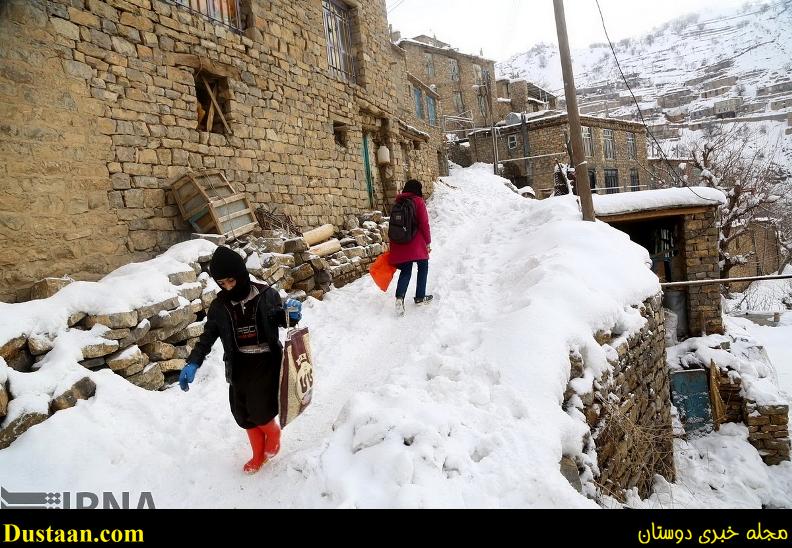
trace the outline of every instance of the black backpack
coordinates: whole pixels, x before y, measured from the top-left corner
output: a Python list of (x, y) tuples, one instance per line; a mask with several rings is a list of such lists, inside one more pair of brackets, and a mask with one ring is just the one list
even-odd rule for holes
[(411, 198), (403, 198), (396, 201), (392, 208), (390, 216), (388, 236), (390, 241), (401, 244), (406, 244), (413, 240), (418, 229), (415, 210), (415, 204)]

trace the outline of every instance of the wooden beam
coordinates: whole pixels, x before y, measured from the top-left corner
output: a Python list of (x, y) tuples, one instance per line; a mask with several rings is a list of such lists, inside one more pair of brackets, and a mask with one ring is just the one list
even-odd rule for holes
[(226, 130), (227, 134), (231, 135), (232, 133), (230, 128), (227, 122), (211, 88), (206, 78), (202, 74), (201, 76), (202, 80), (210, 97), (211, 101), (215, 108)]
[(693, 207), (688, 207), (669, 209), (662, 209), (616, 214), (600, 215), (596, 215), (596, 218), (609, 224), (632, 221), (639, 221), (666, 217), (683, 216), (706, 212), (711, 209), (711, 206), (697, 206)]

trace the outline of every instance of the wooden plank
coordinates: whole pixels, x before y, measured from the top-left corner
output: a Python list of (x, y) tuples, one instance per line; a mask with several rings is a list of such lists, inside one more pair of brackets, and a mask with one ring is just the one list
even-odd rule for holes
[(232, 134), (231, 130), (229, 126), (215, 97), (208, 82), (204, 76), (201, 77), (203, 81), (209, 94), (211, 101), (215, 108), (228, 134)]
[(694, 207), (672, 208), (643, 211), (609, 215), (596, 215), (597, 219), (610, 224), (611, 223), (646, 220), (667, 217), (690, 215), (709, 211), (713, 206), (696, 206)]
[(213, 125), (214, 121), (214, 103), (210, 103), (210, 104), (207, 116), (206, 127), (206, 131), (208, 132), (212, 132)]

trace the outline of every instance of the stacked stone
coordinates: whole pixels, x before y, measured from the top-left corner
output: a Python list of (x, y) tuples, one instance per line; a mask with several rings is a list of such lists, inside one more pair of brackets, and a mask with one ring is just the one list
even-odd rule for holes
[(725, 417), (724, 422), (743, 422), (744, 418), (744, 401), (741, 394), (742, 386), (742, 382), (740, 377), (735, 372), (731, 372), (720, 370), (718, 386), (720, 397), (724, 405)]
[[(603, 346), (611, 366), (594, 384), (594, 391), (580, 396), (583, 406), (581, 410), (586, 417), (596, 449), (599, 473), (595, 480), (607, 494), (623, 501), (626, 489), (637, 488), (643, 498), (649, 495), (655, 473), (662, 475), (670, 481), (674, 481), (673, 446), (669, 373), (666, 366), (664, 322), (661, 295), (644, 301), (639, 310), (647, 321), (640, 331), (629, 337), (620, 337), (618, 333), (602, 331), (595, 333), (595, 340)], [(584, 376), (585, 364), (580, 354), (573, 352), (570, 356), (570, 383), (565, 394), (565, 409), (573, 404), (576, 393), (571, 386), (572, 380)]]
[[(716, 209), (713, 207), (704, 212), (686, 216), (684, 225), (686, 246), (686, 270), (690, 280), (716, 279), (720, 277), (718, 243), (719, 233), (715, 219)], [(689, 329), (691, 333), (724, 333), (720, 300), (720, 288), (718, 283), (688, 287), (689, 310), (691, 311), (689, 318)]]
[(764, 462), (769, 465), (773, 465), (790, 460), (790, 442), (788, 428), (788, 417), (789, 409), (788, 405), (760, 405), (752, 401), (746, 401), (743, 410), (745, 421), (749, 429), (748, 441), (758, 450)]
[(387, 249), (388, 235), (388, 218), (383, 216), (382, 212), (376, 211), (362, 214), (358, 217), (350, 216), (345, 223), (346, 230), (341, 231), (340, 242), (343, 249), (329, 256), (327, 260), (335, 287), (341, 287), (354, 281), (368, 273), (368, 267)]

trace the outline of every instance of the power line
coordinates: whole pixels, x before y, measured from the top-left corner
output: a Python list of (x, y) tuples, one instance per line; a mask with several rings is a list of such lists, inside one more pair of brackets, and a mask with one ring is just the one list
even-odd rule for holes
[(391, 8), (387, 10), (387, 14), (389, 14), (402, 5), (407, 0), (398, 0), (396, 4), (391, 7)]
[(609, 36), (603, 14), (598, 0), (595, 0), (601, 19), (604, 32), (618, 69), (620, 75), (631, 96), (636, 107), (642, 123), (647, 133), (656, 145), (658, 150), (664, 161), (670, 167), (669, 171), (681, 186), (687, 189), (701, 199), (713, 202), (720, 203), (720, 201), (706, 198), (695, 192), (693, 189), (686, 185), (669, 161), (662, 147), (654, 135), (649, 129), (637, 100), (622, 70), (619, 60), (612, 42)]

